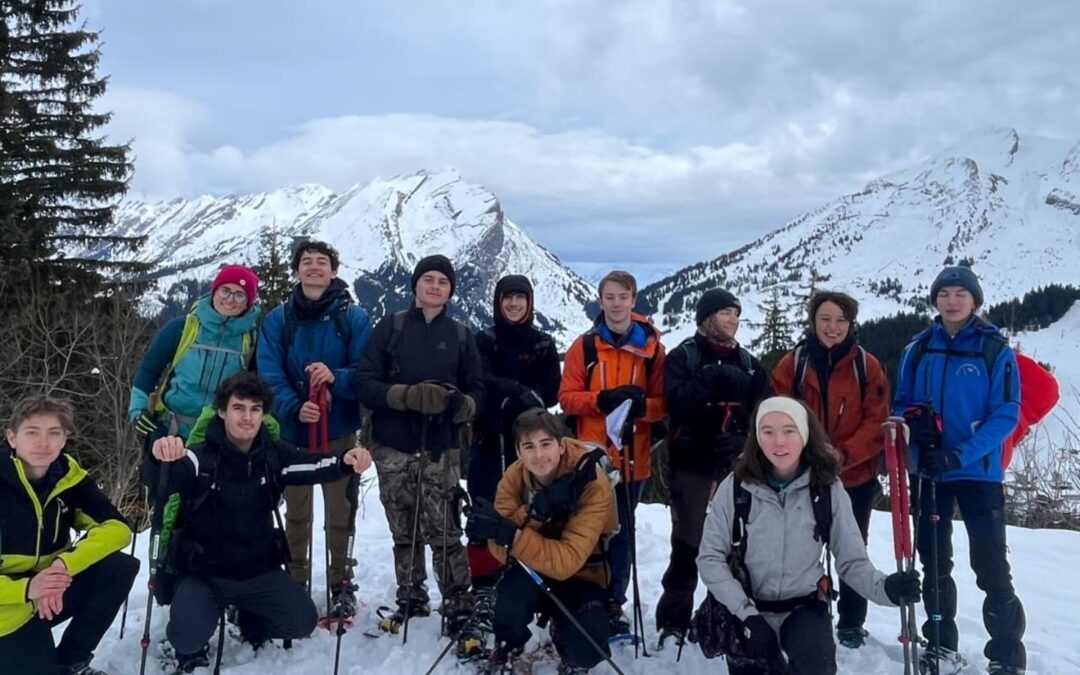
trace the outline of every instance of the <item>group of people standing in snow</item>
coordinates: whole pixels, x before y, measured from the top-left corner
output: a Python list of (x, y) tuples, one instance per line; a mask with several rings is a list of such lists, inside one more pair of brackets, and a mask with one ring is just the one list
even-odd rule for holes
[[(984, 295), (970, 268), (946, 267), (933, 282), (929, 298), (939, 315), (907, 348), (893, 389), (879, 360), (858, 344), (858, 301), (843, 292), (820, 291), (809, 300), (806, 337), (770, 371), (738, 342), (741, 301), (725, 289), (706, 290), (697, 301), (695, 334), (667, 352), (656, 327), (634, 311), (638, 285), (629, 272), (613, 271), (599, 283), (600, 316), (560, 359), (554, 338), (535, 327), (533, 286), (525, 275), (507, 275), (495, 284), (492, 326), (474, 334), (446, 312), (457, 281), (451, 261), (437, 254), (419, 260), (411, 277), (412, 302), (374, 325), (338, 276), (339, 254), (325, 242), (298, 244), (291, 262), (297, 282), (288, 299), (261, 318), (257, 277), (244, 266), (226, 265), (188, 314), (164, 324), (150, 345), (132, 387), (129, 415), (146, 444), (144, 479), (155, 502), (155, 596), (172, 607), (166, 632), (180, 673), (210, 665), (210, 641), (228, 607), (243, 639), (253, 645), (308, 636), (321, 621), (348, 622), (357, 611), (352, 544), (360, 474), (374, 463), (393, 546), (397, 605), (379, 612), (379, 628), (394, 634), (431, 612), (424, 547), (431, 550), (445, 637), (483, 672), (508, 672), (530, 638), (531, 623), (549, 624), (561, 673), (584, 673), (610, 656), (609, 638), (644, 633), (636, 566), (634, 512), (654, 467), (651, 450), (660, 424), (666, 422), (672, 549), (655, 615), (660, 647), (690, 639), (698, 578), (727, 613), (736, 647), (727, 653), (729, 670), (740, 673), (835, 673), (828, 548), (839, 574), (836, 637), (847, 648), (863, 646), (868, 600), (887, 607), (923, 600), (927, 610), (922, 672), (948, 672), (960, 663), (949, 514), (959, 505), (984, 606), (990, 673), (1024, 672), (1024, 610), (1012, 586), (1005, 539), (1002, 451), (1020, 416), (1020, 381), (1014, 354), (994, 327), (976, 314)], [(0, 659), (5, 672), (103, 675), (89, 665), (95, 648), (135, 579), (139, 561), (122, 552), (132, 536), (127, 524), (65, 449), (76, 427), (68, 403), (39, 397), (15, 409), (0, 456)], [(871, 509), (880, 492), (882, 425), (891, 414), (905, 416), (910, 433), (917, 540), (924, 581), (913, 570), (884, 575), (865, 552)], [(328, 576), (324, 610), (312, 602), (312, 488), (322, 484)], [(48, 627), (72, 619), (55, 649)], [(87, 533), (72, 543), (70, 528)]]

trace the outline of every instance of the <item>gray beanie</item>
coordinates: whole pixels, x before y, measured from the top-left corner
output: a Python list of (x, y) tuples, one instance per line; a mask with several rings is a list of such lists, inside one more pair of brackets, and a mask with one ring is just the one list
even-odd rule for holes
[(984, 298), (983, 291), (976, 275), (971, 268), (964, 266), (950, 266), (941, 271), (932, 284), (929, 297), (930, 305), (936, 307), (936, 297), (941, 288), (949, 286), (960, 286), (970, 292), (974, 299), (976, 307), (982, 306)]

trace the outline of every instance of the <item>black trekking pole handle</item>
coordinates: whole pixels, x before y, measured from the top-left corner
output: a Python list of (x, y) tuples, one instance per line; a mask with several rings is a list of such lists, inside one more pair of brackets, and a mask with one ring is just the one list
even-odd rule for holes
[[(146, 664), (150, 639), (151, 618), (155, 597), (157, 571), (160, 564), (161, 553), (159, 549), (160, 543), (161, 522), (158, 526), (156, 532), (152, 527), (149, 539), (149, 557), (150, 567), (148, 573), (147, 589), (148, 593), (143, 632), (140, 642), (141, 652), (139, 675), (145, 675)], [(165, 462), (159, 468), (157, 494), (162, 511), (161, 517), (162, 521), (164, 517), (164, 503), (168, 496), (169, 474), (171, 463)]]
[(585, 637), (588, 642), (618, 675), (625, 675), (610, 655), (606, 654), (602, 648), (556, 595), (549, 585), (530, 567), (516, 558), (511, 559), (522, 567), (529, 576), (533, 580), (579, 632)]

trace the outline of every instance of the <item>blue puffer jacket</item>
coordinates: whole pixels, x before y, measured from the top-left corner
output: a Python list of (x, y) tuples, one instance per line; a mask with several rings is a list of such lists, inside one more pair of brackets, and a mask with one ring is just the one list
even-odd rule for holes
[[(307, 426), (300, 423), (297, 416), (302, 403), (308, 400), (308, 375), (304, 369), (312, 363), (321, 362), (334, 372), (335, 380), (330, 389), (330, 412), (328, 430), (331, 440), (356, 431), (360, 425), (359, 406), (354, 387), (355, 368), (372, 332), (368, 312), (354, 304), (343, 281), (335, 279), (330, 287), (317, 302), (305, 299), (298, 283), (288, 301), (269, 312), (261, 327), (257, 353), (257, 370), (274, 390), (273, 415), (280, 421), (282, 438), (299, 445), (307, 445)], [(349, 344), (345, 345), (334, 316), (343, 310), (349, 327)], [(296, 317), (295, 330), (287, 341), (286, 311)]]
[[(244, 334), (253, 331), (261, 312), (257, 304), (238, 317), (224, 317), (213, 308), (211, 296), (204, 296), (197, 301), (192, 311), (199, 320), (199, 331), (194, 342), (187, 350), (173, 372), (164, 395), (164, 404), (167, 409), (192, 421), (179, 423), (179, 434), (186, 438), (194, 419), (198, 418), (203, 407), (212, 404), (214, 392), (221, 381), (236, 373), (247, 370), (249, 364), (244, 362), (242, 350)], [(133, 421), (149, 404), (149, 394), (156, 388), (161, 377), (173, 359), (180, 342), (186, 318), (182, 316), (169, 321), (160, 329), (144, 355), (132, 387), (128, 415)]]
[[(991, 373), (987, 373), (983, 350), (985, 341), (1001, 337), (998, 328), (975, 316), (951, 339), (938, 316), (931, 326), (916, 336), (906, 349), (900, 363), (893, 414), (901, 415), (908, 406), (929, 401), (943, 419), (943, 448), (959, 450), (962, 467), (942, 474), (940, 481), (976, 480), (987, 482), (1002, 482), (1004, 476), (1001, 461), (1003, 443), (1015, 427), (1019, 416), (1020, 385), (1015, 356), (1011, 348), (1005, 345), (997, 357)], [(912, 360), (922, 340), (928, 340), (916, 372), (912, 372)], [(917, 460), (918, 447), (912, 447)]]

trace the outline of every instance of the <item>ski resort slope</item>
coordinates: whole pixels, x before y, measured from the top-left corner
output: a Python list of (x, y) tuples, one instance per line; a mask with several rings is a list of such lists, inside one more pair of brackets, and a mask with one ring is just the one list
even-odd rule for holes
[[(1027, 611), (1028, 675), (1080, 673), (1080, 652), (1076, 648), (1076, 608), (1080, 606), (1080, 581), (1071, 575), (1080, 554), (1080, 532), (1010, 528), (1008, 534), (1016, 587)], [(408, 644), (402, 647), (401, 636), (364, 637), (363, 631), (376, 631), (375, 607), (391, 603), (395, 590), (390, 535), (375, 484), (365, 493), (357, 528), (355, 555), (359, 562), (356, 575), (360, 599), (368, 604), (359, 611), (354, 629), (343, 637), (340, 673), (351, 675), (419, 675), (425, 672), (447, 642), (439, 637), (439, 614), (410, 622)], [(615, 647), (615, 659), (626, 674), (716, 675), (727, 671), (721, 660), (707, 661), (695, 645), (687, 645), (678, 664), (674, 646), (656, 653), (654, 608), (660, 593), (660, 580), (668, 560), (670, 523), (666, 507), (643, 504), (637, 511), (640, 584), (651, 657), (634, 660), (633, 647)], [(328, 675), (333, 672), (335, 637), (322, 630), (285, 652), (277, 642), (257, 653), (227, 637), (222, 672), (228, 675)], [(857, 651), (838, 648), (839, 673), (902, 673), (902, 655), (898, 641), (899, 611), (871, 605), (866, 626), (872, 635), (867, 646)], [(136, 675), (139, 671), (139, 641), (144, 625), (147, 574), (145, 568), (147, 535), (141, 535), (137, 550), (145, 565), (131, 594), (125, 638), (118, 640), (119, 616), (100, 646), (94, 665), (114, 675)], [(969, 568), (967, 540), (960, 523), (954, 541), (959, 604), (960, 648), (970, 663), (964, 673), (985, 673), (987, 663), (981, 652), (986, 637), (981, 618), (982, 595)], [(894, 570), (890, 519), (886, 513), (875, 513), (871, 524), (870, 551), (873, 562), (885, 572)], [(152, 623), (152, 644), (147, 673), (165, 674), (154, 656), (164, 635), (168, 609), (155, 608)], [(315, 601), (324, 604), (323, 540), (320, 507), (316, 506)], [(471, 673), (471, 667), (456, 664), (452, 655), (446, 656), (436, 673)], [(438, 606), (438, 592), (434, 582), (429, 554), (428, 568), (433, 608)], [(534, 668), (536, 675), (554, 675), (555, 667)], [(613, 672), (605, 663), (591, 671), (598, 674)], [(704, 587), (698, 586), (698, 600), (704, 596)], [(213, 669), (201, 669), (198, 675), (208, 675)]]

